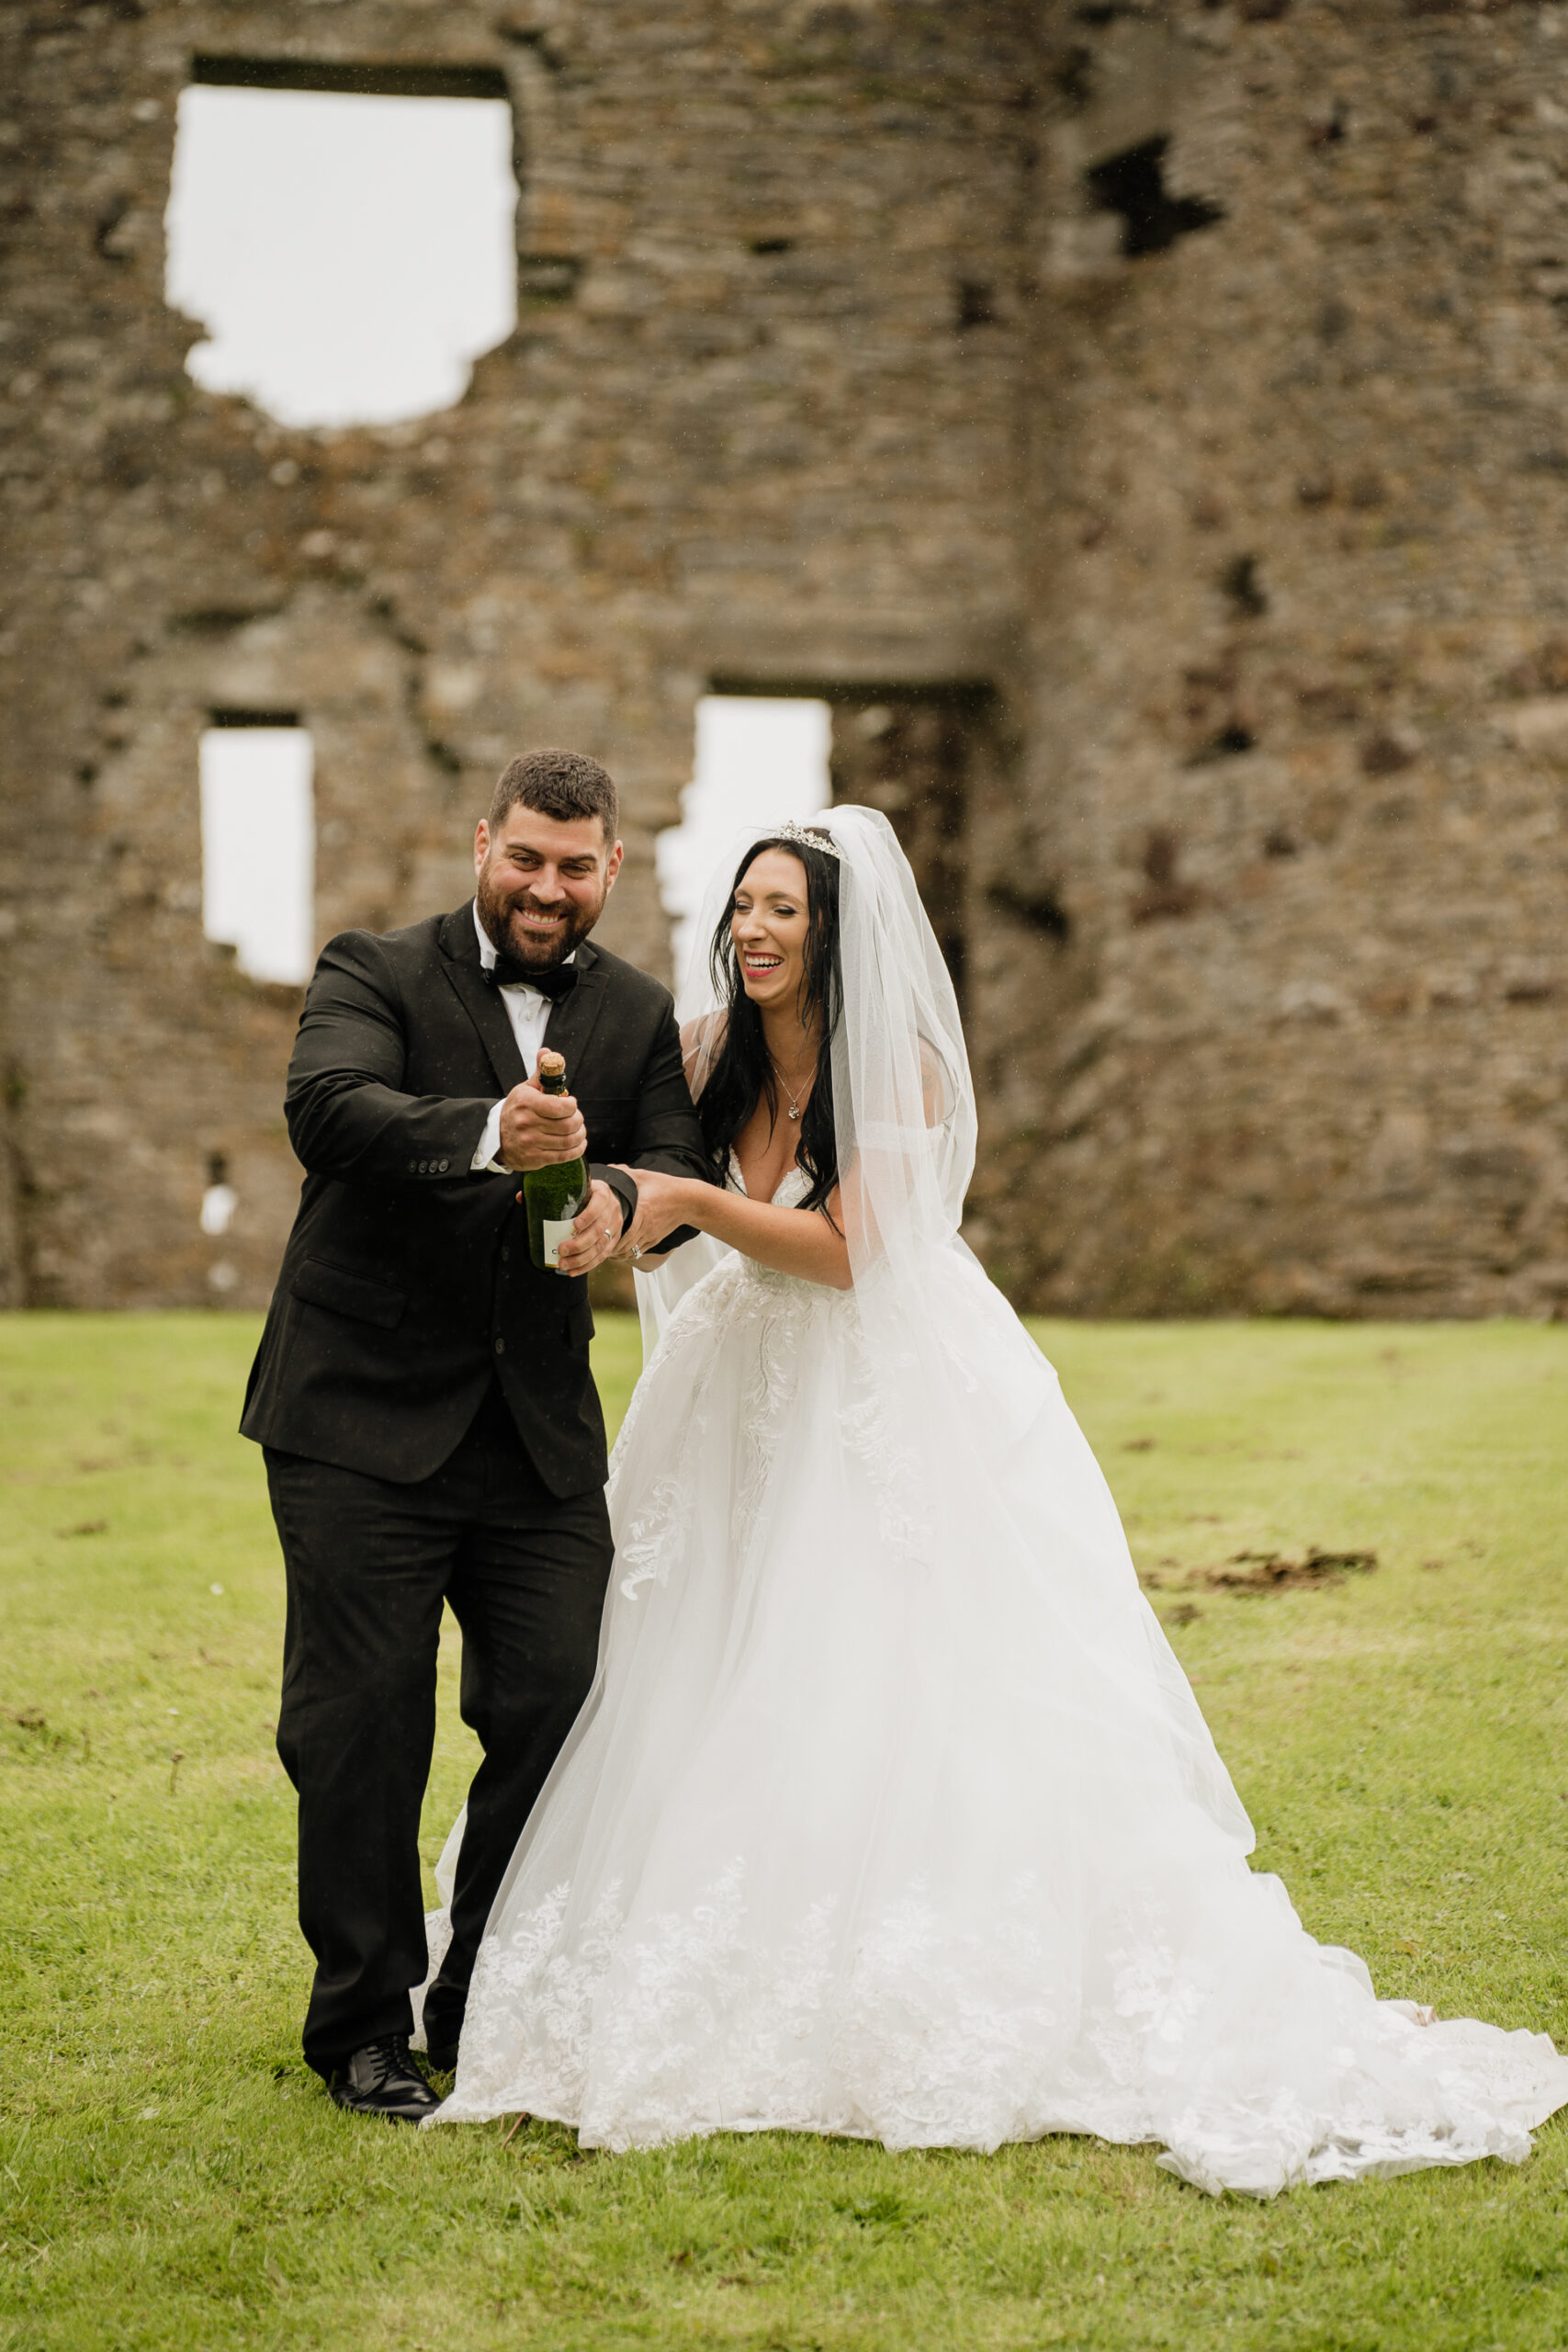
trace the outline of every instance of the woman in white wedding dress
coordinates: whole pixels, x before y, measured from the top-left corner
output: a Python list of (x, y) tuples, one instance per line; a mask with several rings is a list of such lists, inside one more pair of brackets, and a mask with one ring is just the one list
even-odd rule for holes
[(953, 990), (904, 858), (885, 819), (850, 807), (751, 844), (710, 906), (716, 956), (682, 1003), (693, 1086), (725, 1191), (638, 1175), (655, 1229), (704, 1228), (641, 1288), (650, 1351), (611, 1464), (616, 1558), (594, 1688), (528, 1824), (479, 1953), (446, 2122), (523, 2109), (576, 2125), (585, 2144), (624, 2149), (714, 2131), (780, 2129), (981, 2149), (1063, 2131), (1164, 2144), (1160, 2162), (1202, 2188), (1269, 2195), (1292, 2184), (1529, 2153), (1529, 2129), (1568, 2101), (1568, 2065), (1545, 2035), (1450, 2021), (1375, 1996), (1361, 1962), (1305, 1934), (1279, 1880), (1249, 1871), (1250, 1825), (1135, 1576), (1111, 1494), (1045, 1361), (957, 1236), (975, 1145), (975, 1103)]

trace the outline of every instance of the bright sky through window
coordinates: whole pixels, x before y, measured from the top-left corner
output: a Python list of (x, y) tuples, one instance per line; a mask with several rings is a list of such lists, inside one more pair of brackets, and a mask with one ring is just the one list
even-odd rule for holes
[(311, 739), (306, 729), (284, 726), (230, 726), (208, 729), (199, 742), (204, 930), (209, 939), (235, 946), (240, 968), (256, 980), (299, 984), (309, 978), (313, 966), (314, 829)]
[(694, 777), (682, 796), (682, 822), (658, 838), (658, 872), (663, 905), (671, 917), (674, 966), (678, 986), (693, 946), (696, 916), (706, 884), (719, 859), (737, 854), (740, 829), (754, 826), (758, 831), (781, 819), (807, 820), (829, 804), (830, 711), (827, 703), (812, 699), (709, 695), (697, 703)]
[(167, 300), (209, 330), (189, 356), (189, 372), (208, 390), (248, 395), (281, 423), (299, 427), (400, 421), (441, 411), (462, 397), (473, 358), (502, 342), (515, 324), (515, 205), (510, 109), (502, 99), (390, 96), (194, 85), (182, 91), (168, 221)]

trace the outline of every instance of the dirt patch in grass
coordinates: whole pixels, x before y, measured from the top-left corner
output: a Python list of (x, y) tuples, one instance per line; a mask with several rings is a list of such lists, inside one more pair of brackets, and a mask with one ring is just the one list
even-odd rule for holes
[(1378, 1567), (1378, 1554), (1373, 1550), (1333, 1552), (1313, 1547), (1303, 1557), (1292, 1559), (1277, 1553), (1239, 1553), (1227, 1566), (1200, 1570), (1188, 1579), (1213, 1589), (1262, 1594), (1285, 1589), (1317, 1586), (1348, 1574), (1367, 1574)]
[[(1314, 1546), (1295, 1558), (1276, 1551), (1237, 1553), (1224, 1566), (1192, 1567), (1173, 1579), (1159, 1569), (1142, 1571), (1140, 1580), (1147, 1589), (1158, 1591), (1179, 1588), (1256, 1595), (1292, 1589), (1322, 1587), (1348, 1575), (1366, 1575), (1375, 1570), (1379, 1564), (1376, 1550), (1331, 1551)], [(1174, 1611), (1173, 1622), (1192, 1622), (1191, 1616)]]

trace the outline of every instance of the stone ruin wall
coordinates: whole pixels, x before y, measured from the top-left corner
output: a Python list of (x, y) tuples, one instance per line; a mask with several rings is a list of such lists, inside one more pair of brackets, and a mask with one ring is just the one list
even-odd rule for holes
[[(470, 825), (507, 755), (564, 740), (604, 757), (624, 786), (629, 860), (603, 935), (656, 967), (667, 954), (651, 853), (690, 770), (693, 705), (709, 689), (801, 688), (833, 701), (835, 789), (889, 808), (959, 961), (986, 1124), (969, 1234), (1020, 1303), (1067, 1311), (1568, 1312), (1567, 606), (1562, 510), (1568, 492), (1568, 7), (1264, 0), (1185, 9), (537, 0), (526, 6), (41, 0), (11, 12), (5, 300), (4, 818), (0, 1287), (13, 1305), (263, 1304), (298, 1187), (279, 1103), (298, 994), (253, 985), (201, 937), (196, 741), (214, 710), (297, 710), (315, 740), (319, 931), (406, 922), (465, 895)], [(163, 305), (163, 229), (175, 101), (197, 57), (504, 75), (518, 128), (520, 323), (456, 409), (411, 427), (296, 434), (185, 376), (193, 327)], [(196, 1223), (211, 1156), (226, 1159), (242, 1207), (221, 1241)]]
[(1048, 1137), (1048, 1200), (1063, 1207), (1021, 1285), (1067, 1308), (1230, 1308), (1412, 1315), (1568, 1311), (1568, 8), (1258, 3), (1249, 20), (1198, 10), (1182, 26), (1189, 78), (1171, 128), (1170, 183), (1218, 199), (1226, 219), (1100, 277), (1063, 168), (1043, 205), (1054, 229), (1037, 316), (1031, 768), (1043, 865), (1072, 917), (1080, 1005), (1028, 1075)]

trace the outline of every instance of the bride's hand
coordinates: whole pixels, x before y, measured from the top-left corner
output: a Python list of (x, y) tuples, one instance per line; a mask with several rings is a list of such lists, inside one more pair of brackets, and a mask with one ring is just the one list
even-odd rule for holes
[(637, 1188), (637, 1208), (613, 1254), (621, 1261), (635, 1262), (637, 1257), (655, 1250), (669, 1233), (692, 1221), (686, 1197), (690, 1187), (682, 1180), (656, 1170), (628, 1167), (615, 1163), (620, 1171), (631, 1176)]
[(616, 1254), (616, 1242), (620, 1233), (622, 1204), (616, 1194), (600, 1178), (592, 1181), (588, 1201), (573, 1221), (571, 1233), (561, 1241), (558, 1255), (558, 1272), (567, 1276), (583, 1276)]

